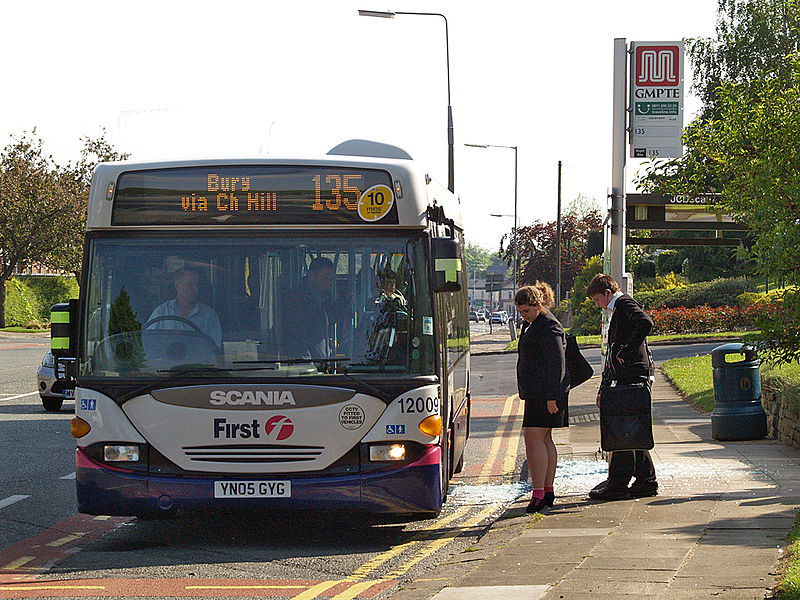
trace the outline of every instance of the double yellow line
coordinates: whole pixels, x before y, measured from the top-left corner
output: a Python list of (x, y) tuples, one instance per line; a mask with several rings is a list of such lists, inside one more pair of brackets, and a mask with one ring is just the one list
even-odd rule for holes
[(506, 398), (501, 416), (490, 446), (488, 456), (476, 481), (477, 484), (486, 484), (492, 479), (492, 472), (496, 464), (504, 439), (508, 438), (508, 445), (503, 461), (500, 476), (505, 477), (512, 475), (515, 468), (519, 447), (522, 423), (522, 409), (523, 403), (519, 401), (519, 407), (514, 412), (514, 406), (518, 399), (518, 393)]
[[(292, 600), (313, 600), (329, 589), (341, 583), (358, 582), (335, 596), (331, 600), (351, 600), (374, 585), (393, 580), (404, 574), (412, 567), (445, 546), (464, 531), (482, 522), (501, 506), (498, 502), (486, 507), (470, 518), (454, 527), (445, 528), (450, 524), (463, 516), (472, 507), (464, 505), (420, 531), (416, 538), (396, 546), (366, 562), (350, 576), (342, 580), (322, 582), (295, 596)], [(507, 437), (509, 441), (506, 453), (503, 459), (501, 475), (505, 477), (512, 474), (516, 464), (522, 420), (521, 410), (522, 402), (515, 412), (514, 407), (519, 395), (515, 394), (506, 399), (490, 448), (488, 456), (476, 483), (488, 483), (502, 447), (503, 438)], [(364, 581), (364, 579), (388, 561), (413, 547), (423, 543), (422, 533), (437, 531), (435, 537), (403, 564), (378, 579)]]
[[(466, 530), (480, 523), (500, 507), (498, 503), (486, 507), (474, 516), (455, 526), (446, 528), (449, 524), (463, 516), (471, 507), (463, 506), (419, 532), (418, 538), (396, 546), (366, 562), (349, 577), (339, 580), (322, 582), (313, 586), (293, 597), (293, 600), (313, 600), (338, 584), (356, 582), (349, 587), (331, 598), (331, 600), (352, 600), (373, 586), (394, 580), (406, 573), (409, 569), (446, 545)], [(363, 580), (386, 562), (413, 547), (423, 543), (422, 533), (438, 531), (433, 540), (429, 540), (415, 555), (396, 568), (377, 579)]]

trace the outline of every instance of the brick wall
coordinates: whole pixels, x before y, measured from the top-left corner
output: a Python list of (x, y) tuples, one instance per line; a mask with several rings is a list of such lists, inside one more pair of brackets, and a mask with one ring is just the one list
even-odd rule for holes
[(762, 404), (767, 415), (767, 434), (780, 442), (800, 449), (800, 415), (794, 408), (790, 400), (783, 394), (767, 386), (762, 386)]

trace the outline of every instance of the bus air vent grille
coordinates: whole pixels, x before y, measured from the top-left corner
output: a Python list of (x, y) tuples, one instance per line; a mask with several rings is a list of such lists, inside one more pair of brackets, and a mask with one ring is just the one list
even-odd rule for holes
[(198, 462), (231, 463), (270, 463), (303, 462), (312, 461), (323, 455), (324, 447), (316, 446), (286, 446), (271, 444), (249, 444), (241, 445), (195, 446), (182, 448), (188, 460)]

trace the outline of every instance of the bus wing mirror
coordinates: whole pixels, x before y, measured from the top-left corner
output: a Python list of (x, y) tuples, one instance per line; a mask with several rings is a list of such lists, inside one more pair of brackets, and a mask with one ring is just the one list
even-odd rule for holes
[(76, 325), (76, 321), (78, 301), (73, 299), (68, 302), (55, 304), (51, 308), (51, 352), (55, 358), (74, 358), (76, 355), (76, 333), (77, 329)]
[(438, 293), (445, 292), (457, 292), (462, 290), (462, 261), (460, 244), (456, 239), (446, 237), (442, 238), (432, 238), (432, 254), (434, 270), (434, 292)]

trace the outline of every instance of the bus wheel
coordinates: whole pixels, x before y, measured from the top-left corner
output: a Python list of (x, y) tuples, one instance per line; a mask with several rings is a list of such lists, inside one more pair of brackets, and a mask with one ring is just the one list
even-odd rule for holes
[(455, 473), (459, 473), (463, 470), (464, 462), (464, 454), (462, 450), (462, 453), (457, 464), (455, 466), (453, 472)]
[(51, 412), (58, 411), (61, 409), (63, 402), (63, 398), (59, 397), (41, 397), (42, 404), (45, 410)]

